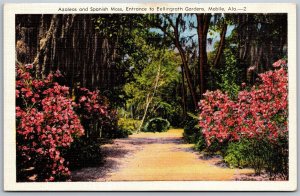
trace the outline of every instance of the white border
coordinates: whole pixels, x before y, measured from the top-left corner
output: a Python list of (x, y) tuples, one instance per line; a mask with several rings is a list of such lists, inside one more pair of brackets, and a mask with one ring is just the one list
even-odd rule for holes
[[(199, 4), (191, 3), (187, 4), (155, 3), (124, 4), (91, 3), (81, 4), (5, 4), (4, 7), (4, 190), (9, 191), (48, 191), (52, 190), (59, 191), (200, 191), (289, 191), (293, 191), (297, 189), (297, 140), (297, 119), (296, 66), (296, 4), (286, 3), (257, 3), (253, 4), (237, 3), (211, 3)], [(50, 14), (91, 13), (95, 14), (104, 13), (146, 13), (144, 12), (93, 12), (89, 11), (63, 12), (58, 12), (58, 7), (76, 7), (77, 11), (81, 7), (109, 7), (113, 6), (122, 7), (139, 7), (156, 8), (157, 6), (174, 7), (202, 7), (208, 10), (208, 7), (224, 7), (225, 9), (229, 7), (247, 7), (247, 11), (235, 12), (225, 11), (225, 13), (288, 13), (288, 59), (289, 69), (288, 73), (289, 81), (289, 165), (289, 181), (273, 181), (267, 182), (255, 181), (251, 182), (239, 181), (171, 181), (125, 182), (76, 182), (28, 183), (16, 183), (15, 130), (15, 60), (15, 14)], [(150, 13), (163, 13), (155, 11)], [(188, 13), (182, 11), (179, 13)], [(220, 14), (220, 11), (215, 12)]]

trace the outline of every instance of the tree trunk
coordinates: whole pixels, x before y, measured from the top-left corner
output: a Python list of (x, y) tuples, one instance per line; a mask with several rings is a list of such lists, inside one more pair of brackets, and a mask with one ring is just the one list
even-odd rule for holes
[[(16, 15), (16, 46), (17, 60), (25, 64), (32, 63), (36, 66), (36, 77), (41, 78), (58, 69), (63, 74), (62, 85), (66, 85), (70, 87), (70, 94), (75, 86), (80, 86), (89, 88), (92, 90), (97, 88), (102, 90), (106, 88), (110, 88), (109, 84), (117, 85), (114, 77), (110, 77), (115, 70), (107, 64), (114, 62), (117, 55), (113, 51), (115, 41), (99, 35), (99, 31), (95, 30), (95, 24), (93, 19), (100, 17), (100, 15), (76, 15), (72, 14), (60, 15)], [(108, 15), (101, 15), (102, 18)], [(124, 81), (119, 80), (120, 83)]]
[[(151, 103), (154, 97), (157, 90), (159, 81), (160, 79), (160, 75), (161, 67), (162, 57), (159, 58), (161, 58), (158, 64), (158, 68), (156, 77), (154, 83), (153, 91), (148, 93), (146, 99), (146, 105), (144, 113), (139, 127), (137, 131), (139, 133), (141, 130), (145, 120), (148, 110), (149, 106)], [(151, 94), (152, 92), (152, 96)]]
[(175, 45), (177, 48), (180, 54), (182, 62), (184, 68), (184, 72), (187, 80), (188, 85), (192, 98), (195, 110), (196, 108), (197, 110), (198, 103), (194, 86), (193, 85), (190, 70), (188, 66), (188, 62), (187, 62), (185, 54), (183, 49), (179, 41), (179, 34), (178, 29), (181, 15), (179, 14), (176, 20), (175, 28), (174, 29), (175, 41)]
[(208, 71), (207, 54), (207, 48), (206, 50), (207, 44), (207, 35), (211, 17), (211, 14), (196, 14), (197, 19), (197, 23), (198, 43), (198, 52), (199, 52), (198, 56), (199, 70), (200, 80), (198, 85), (199, 85), (200, 93), (201, 99), (203, 95), (203, 94), (207, 88), (206, 82), (204, 74)]
[[(175, 46), (178, 50), (182, 61), (182, 64), (184, 68), (184, 74), (185, 74), (188, 86), (192, 99), (194, 107), (194, 109), (197, 109), (198, 105), (197, 97), (196, 94), (196, 90), (193, 84), (193, 83), (190, 71), (184, 50), (180, 42), (180, 37), (178, 27), (179, 29), (179, 23), (181, 22), (182, 18), (182, 14), (178, 14), (175, 24), (174, 24), (173, 20), (166, 16), (166, 19), (169, 21), (170, 27), (171, 25), (174, 30), (174, 34), (173, 34), (164, 27), (163, 28), (159, 22), (159, 24), (154, 22), (153, 25), (163, 31), (165, 35), (169, 37), (173, 42)], [(153, 22), (150, 19), (149, 23)]]
[(44, 28), (44, 18), (42, 14), (41, 21), (41, 26), (39, 36), (39, 43), (37, 51), (37, 54), (34, 60), (33, 64), (36, 65), (36, 77), (39, 78), (43, 78), (44, 76), (45, 69), (48, 58), (49, 52), (49, 45), (53, 35), (57, 27), (56, 25), (57, 23), (57, 15), (53, 15), (51, 21), (50, 26), (46, 33), (44, 34), (43, 30)]
[(225, 43), (225, 39), (227, 30), (227, 24), (224, 22), (220, 35), (220, 40), (217, 51), (216, 55), (214, 59), (214, 67), (217, 68), (220, 66), (219, 64), (221, 56), (222, 55)]

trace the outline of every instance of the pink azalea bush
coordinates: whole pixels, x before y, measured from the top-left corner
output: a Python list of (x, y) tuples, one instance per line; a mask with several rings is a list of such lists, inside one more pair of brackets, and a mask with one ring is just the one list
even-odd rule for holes
[(213, 140), (217, 140), (223, 142), (224, 140), (233, 139), (233, 138), (238, 139), (239, 136), (234, 133), (234, 130), (236, 126), (236, 122), (235, 102), (231, 100), (227, 94), (224, 94), (219, 90), (215, 91), (207, 92), (204, 95), (205, 99), (200, 101), (200, 107), (201, 111), (199, 124), (205, 137), (206, 141), (209, 146)]
[(288, 92), (287, 87), (288, 81), (286, 68), (282, 67), (279, 69), (260, 74), (261, 84), (254, 86), (249, 90), (244, 90), (239, 92), (237, 100), (231, 100), (227, 94), (220, 91), (209, 91), (204, 94), (204, 99), (199, 102), (200, 114), (199, 123), (208, 145), (214, 140), (221, 142), (225, 140), (238, 140), (241, 138), (254, 138), (259, 139), (267, 137), (270, 141), (275, 142), (279, 136), (283, 136), (287, 134), (287, 126), (288, 104), (287, 100)]
[(85, 128), (87, 137), (102, 138), (100, 137), (106, 136), (107, 133), (115, 131), (117, 124), (117, 118), (116, 111), (111, 109), (109, 106), (109, 102), (107, 98), (101, 95), (99, 90), (90, 91), (89, 89), (85, 88), (78, 88), (77, 91), (77, 96), (75, 100), (76, 104), (75, 106), (75, 110), (82, 120), (82, 123)]
[(288, 96), (288, 91), (287, 87), (288, 81), (286, 69), (282, 68), (277, 70), (267, 72), (259, 75), (262, 81), (260, 85), (252, 87), (251, 91), (241, 91), (238, 96), (238, 102), (236, 103), (237, 113), (237, 126), (234, 131), (243, 137), (251, 138), (255, 138), (259, 139), (268, 138), (269, 141), (274, 142), (280, 137), (286, 136), (288, 131), (287, 128), (288, 102), (287, 98)]
[(74, 103), (74, 110), (78, 115), (85, 130), (85, 136), (75, 140), (71, 145), (69, 149), (62, 151), (62, 153), (66, 159), (70, 164), (69, 168), (73, 170), (85, 167), (96, 166), (102, 163), (103, 159), (100, 144), (103, 143), (103, 139), (107, 139), (106, 133), (110, 131), (114, 126), (113, 113), (109, 106), (108, 99), (100, 94), (98, 90), (91, 91), (86, 88), (82, 88), (78, 87), (80, 88), (75, 89)]
[(59, 73), (49, 74), (45, 79), (38, 79), (34, 78), (34, 72), (33, 65), (24, 65), (26, 66), (16, 65), (16, 114), (17, 168), (17, 176), (22, 179), (22, 173), (32, 167), (37, 175), (36, 178), (37, 181), (52, 181), (67, 178), (70, 174), (67, 163), (61, 155), (61, 149), (68, 148), (75, 138), (84, 135), (84, 130), (79, 118), (73, 109), (73, 103), (69, 96), (69, 88), (61, 85), (53, 81), (55, 77), (59, 77)]
[[(288, 140), (288, 78), (285, 60), (279, 60), (273, 64), (274, 70), (259, 74), (260, 83), (259, 84), (240, 91), (236, 99), (230, 99), (228, 95), (219, 90), (215, 91), (209, 91), (204, 94), (204, 99), (200, 101), (199, 106), (200, 111), (199, 120), (199, 124), (208, 147), (213, 143), (217, 142), (221, 145), (225, 145), (231, 142), (237, 142), (246, 141), (249, 155), (251, 153), (249, 150), (259, 152), (252, 157), (258, 157), (251, 163), (257, 167), (266, 167), (269, 172), (283, 172), (287, 176)], [(263, 162), (263, 166), (257, 166), (259, 162)], [(246, 84), (242, 84), (242, 88), (246, 88)], [(260, 173), (261, 168), (257, 169)]]

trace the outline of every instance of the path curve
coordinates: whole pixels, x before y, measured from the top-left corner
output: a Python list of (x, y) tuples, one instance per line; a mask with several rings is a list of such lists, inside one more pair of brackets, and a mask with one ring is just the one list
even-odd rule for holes
[(172, 129), (167, 132), (159, 133), (141, 133), (132, 135), (128, 138), (114, 140), (112, 144), (108, 144), (101, 146), (105, 155), (105, 161), (104, 165), (100, 167), (86, 168), (72, 172), (72, 181), (182, 181), (187, 180), (208, 181), (235, 180), (237, 176), (244, 174), (249, 174), (253, 173), (253, 170), (247, 169), (233, 169), (216, 166), (216, 163), (220, 161), (220, 158), (212, 158), (208, 160), (202, 159), (200, 154), (192, 149), (193, 145), (184, 143), (182, 137), (183, 129)]

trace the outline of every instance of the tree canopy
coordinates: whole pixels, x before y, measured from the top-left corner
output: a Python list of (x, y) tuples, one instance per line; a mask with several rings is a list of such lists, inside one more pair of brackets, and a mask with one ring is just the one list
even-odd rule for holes
[(232, 97), (236, 96), (243, 82), (253, 84), (259, 73), (272, 69), (271, 63), (278, 59), (287, 55), (287, 14), (182, 14), (139, 14), (65, 15), (16, 15), (16, 33), (17, 61), (23, 63), (32, 63), (36, 65), (36, 76), (42, 78), (58, 69), (63, 76), (60, 82), (70, 87), (70, 94), (75, 96), (77, 86), (100, 90), (104, 96), (109, 98), (113, 107), (118, 108), (123, 111), (124, 115), (130, 113), (131, 118), (141, 119), (149, 92), (153, 93), (155, 80), (158, 76), (157, 87), (149, 105), (148, 118), (155, 115), (164, 116), (170, 115), (174, 110), (185, 118), (188, 111), (194, 112), (198, 107), (198, 103), (206, 90), (220, 89), (228, 93)]

